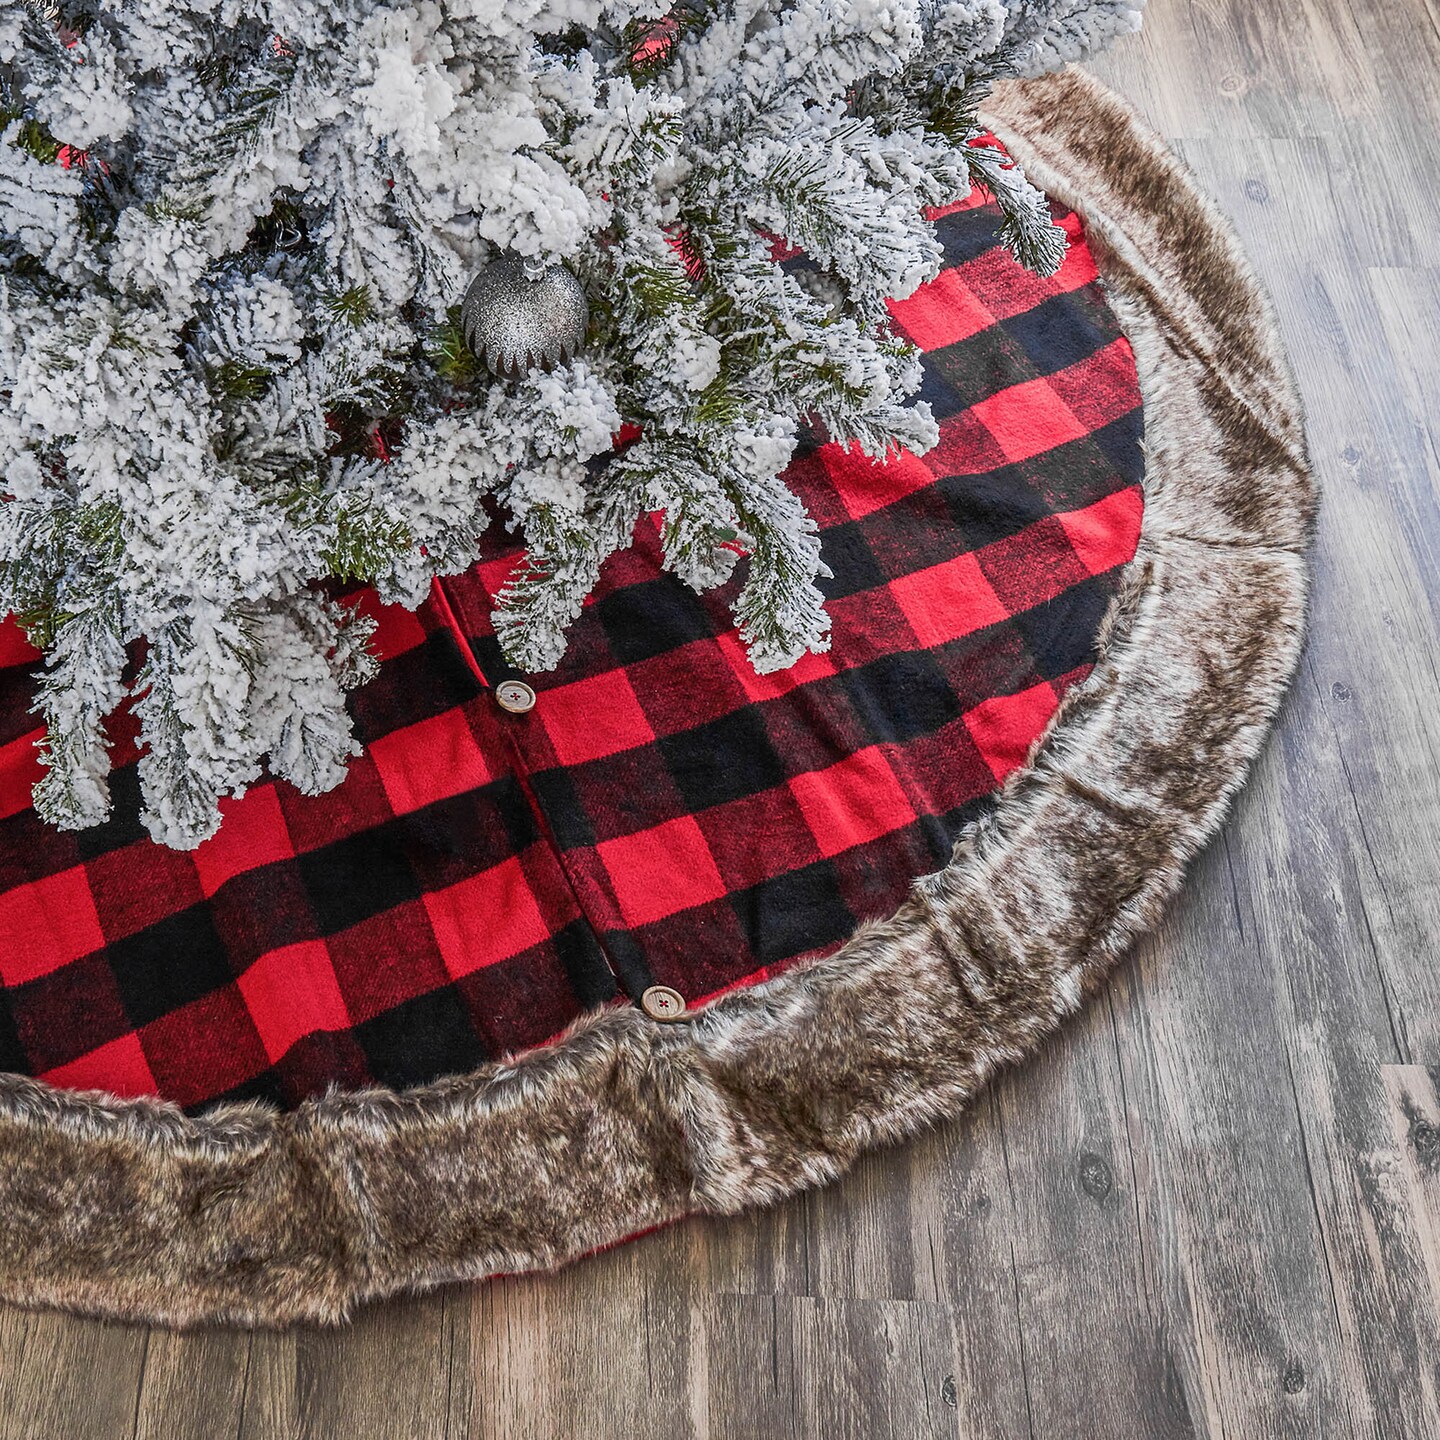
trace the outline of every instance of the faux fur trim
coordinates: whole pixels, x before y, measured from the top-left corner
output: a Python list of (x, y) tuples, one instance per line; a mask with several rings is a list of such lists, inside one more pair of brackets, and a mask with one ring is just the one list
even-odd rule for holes
[(1011, 86), (996, 98), (992, 122), (1035, 181), (1083, 215), (1116, 311), (1136, 350), (1147, 418), (1147, 501), (1140, 548), (1103, 630), (1101, 663), (1068, 697), (1029, 766), (1012, 778), (991, 818), (963, 835), (948, 868), (919, 882), (893, 918), (863, 927), (839, 953), (718, 1001), (686, 1024), (657, 1025), (635, 1008), (611, 1008), (581, 1021), (556, 1045), (411, 1093), (332, 1094), (287, 1115), (244, 1105), (189, 1119), (168, 1105), (57, 1091), (27, 1078), (0, 1077), (0, 1294), (11, 1300), (160, 1323), (339, 1321), (361, 1300), (460, 1279), (550, 1267), (688, 1212), (733, 1213), (833, 1179), (862, 1152), (956, 1113), (996, 1069), (1031, 1052), (1080, 1002), (1177, 890), (1185, 864), (1214, 831), (1264, 737), (1301, 650), (1313, 496), (1297, 400), (1266, 301), (1228, 226), (1157, 139), (1096, 81), (1074, 71)]

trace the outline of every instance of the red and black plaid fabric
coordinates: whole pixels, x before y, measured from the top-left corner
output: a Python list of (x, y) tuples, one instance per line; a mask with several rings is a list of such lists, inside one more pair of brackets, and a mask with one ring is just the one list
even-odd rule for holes
[(947, 265), (939, 279), (893, 310), (898, 327), (927, 352), (924, 394), (942, 424), (935, 451), (876, 465), (831, 443), (808, 445), (789, 473), (821, 527), (834, 648), (778, 675), (756, 676), (729, 619), (730, 588), (699, 596), (659, 569), (658, 527), (646, 520), (587, 605), (559, 670), (528, 678), (540, 699), (528, 715), (500, 711), (491, 691), (506, 676), (489, 617), (494, 595), (520, 556), (497, 528), (473, 571), (438, 585), (418, 614), (379, 608), (382, 673), (351, 702), (365, 751), (340, 789), (312, 799), (270, 782), (227, 804), (220, 834), (188, 855), (154, 846), (140, 829), (133, 735), (117, 727), (114, 819), (91, 832), (60, 834), (33, 813), (35, 652), (7, 625), (0, 647), (0, 1064), (63, 1085), (165, 1095), (188, 1107), (257, 1094), (288, 1105), (333, 1085), (412, 1085), (548, 1039), (584, 1009), (670, 984), (693, 1002), (844, 941), (861, 919), (893, 911), (915, 875), (937, 868), (1049, 720), (1065, 689), (1088, 671), (1100, 617), (1137, 542), (1141, 513), (1140, 400), (1131, 353), (1104, 301), (1076, 216), (1060, 216), (1073, 241), (1063, 270), (1048, 280), (1021, 272), (995, 242), (997, 212), (975, 200), (939, 218)]

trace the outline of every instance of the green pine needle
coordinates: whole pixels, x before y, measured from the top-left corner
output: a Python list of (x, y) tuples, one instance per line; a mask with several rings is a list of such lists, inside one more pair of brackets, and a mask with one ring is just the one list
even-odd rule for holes
[(336, 319), (344, 321), (357, 328), (373, 318), (376, 312), (373, 298), (367, 286), (362, 285), (349, 288), (343, 292), (325, 297), (323, 303), (328, 313)]
[[(16, 142), (40, 163), (48, 165), (56, 162), (61, 148), (59, 143), (40, 122), (28, 118), (22, 120)], [(0, 113), (0, 122), (18, 117), (7, 117)]]
[(336, 536), (334, 542), (322, 551), (322, 559), (329, 573), (343, 582), (370, 581), (410, 547), (412, 535), (403, 523), (368, 506), (339, 510), (336, 519)]
[(450, 307), (445, 320), (434, 328), (427, 340), (426, 348), (430, 361), (439, 375), (452, 386), (458, 389), (470, 388), (480, 382), (485, 374), (483, 366), (466, 343), (460, 317), (461, 309), (459, 305)]
[(264, 394), (273, 377), (272, 371), (263, 366), (247, 364), (239, 361), (228, 360), (208, 368), (207, 373), (212, 391), (230, 400), (239, 402), (256, 400)]

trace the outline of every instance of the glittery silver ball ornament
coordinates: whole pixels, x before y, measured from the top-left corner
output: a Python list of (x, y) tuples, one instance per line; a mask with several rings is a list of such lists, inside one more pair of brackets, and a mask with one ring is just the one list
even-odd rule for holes
[(588, 326), (588, 306), (582, 285), (567, 268), (506, 253), (491, 262), (473, 280), (462, 303), (461, 324), (467, 345), (498, 376), (512, 379), (534, 368), (548, 369), (571, 360), (583, 347)]

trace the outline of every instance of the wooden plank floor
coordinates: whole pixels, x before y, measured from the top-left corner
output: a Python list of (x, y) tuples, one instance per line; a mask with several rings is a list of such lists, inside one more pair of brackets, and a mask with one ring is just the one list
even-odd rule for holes
[(728, 1223), (687, 1223), (551, 1277), (500, 1282), (374, 1309), (342, 1333), (174, 1335), (0, 1310), (0, 1440), (307, 1438), (689, 1440), (1089, 1437), (1129, 1440), (1440, 1436), (1440, 492), (1440, 18), (1435, 0), (1152, 0), (1145, 36), (1123, 43), (1095, 67), (1151, 116), (1235, 218), (1275, 296), (1309, 408), (1313, 453), (1326, 490), (1311, 644), (1274, 743), (1170, 920), (1046, 1054), (993, 1089), (967, 1118), (906, 1149), (873, 1157), (843, 1183), (769, 1213)]

